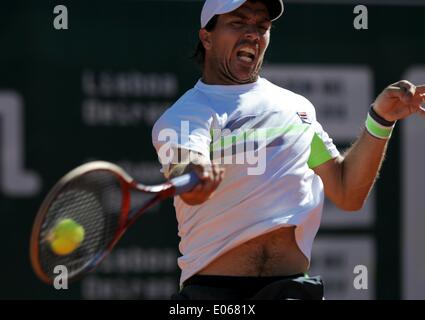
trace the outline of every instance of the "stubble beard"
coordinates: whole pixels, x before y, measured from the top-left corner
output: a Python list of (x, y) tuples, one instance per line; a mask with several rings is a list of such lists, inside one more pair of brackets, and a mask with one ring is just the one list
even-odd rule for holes
[(245, 79), (241, 79), (237, 77), (231, 72), (231, 68), (230, 67), (229, 62), (224, 59), (223, 61), (216, 60), (216, 65), (218, 65), (219, 72), (220, 78), (224, 78), (223, 79), (226, 83), (241, 84), (246, 84), (255, 82), (258, 80), (259, 74), (260, 71), (263, 63), (263, 58), (265, 57), (261, 57), (258, 61), (256, 66), (254, 70), (250, 73), (249, 77)]

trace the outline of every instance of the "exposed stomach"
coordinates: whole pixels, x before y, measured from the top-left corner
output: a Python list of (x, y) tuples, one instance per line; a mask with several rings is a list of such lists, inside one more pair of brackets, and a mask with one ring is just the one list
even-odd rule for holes
[(309, 261), (301, 251), (298, 246), (295, 239), (295, 227), (283, 227), (262, 235), (248, 241), (230, 250), (217, 258), (198, 273), (202, 275), (251, 276), (285, 276), (307, 272), (309, 265)]

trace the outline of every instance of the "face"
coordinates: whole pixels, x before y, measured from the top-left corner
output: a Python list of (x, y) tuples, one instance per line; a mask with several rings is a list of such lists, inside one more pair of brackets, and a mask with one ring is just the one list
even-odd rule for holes
[(262, 2), (255, 2), (247, 1), (240, 7), (234, 11), (223, 15), (218, 16), (217, 24), (213, 30), (209, 32), (204, 29), (200, 29), (200, 38), (205, 48), (205, 59), (203, 77), (204, 82), (211, 84), (242, 84), (256, 82), (263, 61), (264, 55), (269, 43), (271, 22), (267, 8)]

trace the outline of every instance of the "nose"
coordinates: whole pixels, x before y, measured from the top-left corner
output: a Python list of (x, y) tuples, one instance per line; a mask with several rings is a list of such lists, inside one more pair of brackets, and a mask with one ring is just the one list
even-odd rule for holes
[(260, 38), (260, 32), (257, 27), (256, 25), (248, 25), (246, 29), (245, 36), (246, 39), (253, 41), (258, 41)]

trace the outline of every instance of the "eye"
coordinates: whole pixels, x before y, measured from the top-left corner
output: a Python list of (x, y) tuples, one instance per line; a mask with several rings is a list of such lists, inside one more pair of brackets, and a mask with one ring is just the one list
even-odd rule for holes
[(242, 26), (242, 22), (240, 21), (235, 21), (231, 22), (231, 25), (235, 27), (241, 27)]
[(268, 25), (261, 25), (260, 27), (259, 25), (259, 29), (262, 33), (266, 33), (268, 31), (269, 27)]

